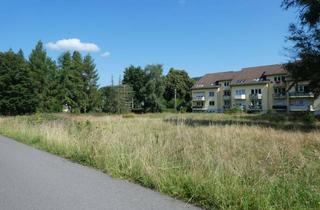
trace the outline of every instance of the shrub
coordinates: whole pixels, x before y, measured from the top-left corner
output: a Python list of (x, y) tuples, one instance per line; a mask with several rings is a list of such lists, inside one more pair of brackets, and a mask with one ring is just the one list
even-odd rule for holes
[(314, 125), (316, 122), (316, 118), (314, 114), (309, 112), (305, 114), (303, 118), (304, 123), (308, 125)]

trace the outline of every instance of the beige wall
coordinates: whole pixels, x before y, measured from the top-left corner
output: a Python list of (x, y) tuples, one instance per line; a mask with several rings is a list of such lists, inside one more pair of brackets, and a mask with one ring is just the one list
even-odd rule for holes
[[(214, 88), (210, 89), (206, 89), (196, 90), (192, 90), (192, 94), (193, 98), (194, 96), (203, 94), (205, 98), (205, 107), (204, 105), (205, 110), (210, 111), (217, 111), (218, 109), (218, 103), (219, 99), (218, 94), (219, 96), (218, 92), (220, 91), (220, 88)], [(214, 101), (215, 103), (214, 107), (209, 105), (210, 101)], [(212, 97), (209, 96), (210, 91), (211, 92), (214, 92), (214, 96)]]
[[(314, 110), (320, 110), (320, 96), (316, 101), (312, 98), (308, 97), (294, 98), (285, 97), (280, 99), (274, 99), (274, 93), (275, 83), (269, 83), (250, 85), (240, 85), (228, 87), (224, 87), (224, 81), (220, 82), (221, 86), (209, 89), (202, 89), (192, 90), (193, 97), (197, 95), (202, 95), (205, 97), (204, 108), (205, 111), (214, 112), (222, 112), (224, 105), (224, 90), (231, 90), (231, 99), (230, 103), (231, 107), (236, 107), (237, 104), (243, 104), (247, 108), (251, 105), (250, 95), (252, 89), (261, 89), (262, 99), (262, 111), (266, 112), (273, 109), (273, 105), (287, 105), (289, 109), (290, 104), (293, 105), (302, 101), (307, 104), (313, 105)], [(242, 99), (235, 99), (236, 90), (245, 89), (245, 99), (241, 100)], [(267, 78), (272, 81), (274, 81), (274, 77), (277, 75), (274, 75)], [(215, 102), (214, 106), (210, 106), (208, 102), (213, 101)], [(212, 97), (209, 96), (209, 92), (214, 92), (214, 96)], [(296, 88), (292, 87), (289, 92), (294, 92)]]
[[(265, 111), (269, 110), (272, 105), (270, 104), (270, 100), (272, 96), (271, 94), (269, 89), (270, 89), (268, 84), (260, 84), (256, 85), (246, 85), (232, 86), (231, 92), (232, 94), (232, 107), (236, 107), (237, 103), (245, 104), (247, 109), (252, 101), (250, 99), (251, 89), (261, 89), (262, 99), (262, 107), (263, 111)], [(236, 94), (236, 90), (240, 90), (243, 89), (245, 90), (245, 99), (243, 100), (239, 99), (235, 99)]]

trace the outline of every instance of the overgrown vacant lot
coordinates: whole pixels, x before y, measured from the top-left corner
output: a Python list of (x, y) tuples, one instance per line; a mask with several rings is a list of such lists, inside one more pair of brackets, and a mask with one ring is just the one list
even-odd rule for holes
[(284, 118), (250, 115), (196, 114), (185, 114), (181, 115), (167, 114), (152, 114), (140, 116), (132, 115), (119, 116), (57, 115), (40, 115), (0, 118), (0, 133), (14, 138), (31, 145), (88, 165), (93, 166), (115, 177), (125, 178), (170, 195), (198, 205), (207, 209), (320, 209), (320, 130), (317, 125), (312, 126), (296, 121), (292, 122)]

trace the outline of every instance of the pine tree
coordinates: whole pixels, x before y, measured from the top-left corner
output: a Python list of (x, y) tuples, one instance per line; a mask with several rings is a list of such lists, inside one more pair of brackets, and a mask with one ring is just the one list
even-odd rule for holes
[(65, 52), (60, 56), (59, 61), (59, 65), (60, 69), (59, 74), (61, 88), (60, 101), (64, 104), (62, 105), (66, 105), (71, 112), (77, 112), (78, 105), (74, 99), (75, 97), (74, 90), (75, 88), (73, 83), (72, 74), (72, 60), (70, 52)]
[(85, 83), (83, 80), (84, 69), (83, 64), (83, 60), (81, 55), (78, 51), (74, 51), (73, 55), (72, 56), (72, 64), (70, 74), (70, 79), (72, 86), (72, 99), (75, 103), (74, 112), (86, 112), (87, 102), (87, 96), (84, 90)]
[(10, 50), (4, 53), (0, 53), (0, 113), (4, 115), (14, 115), (31, 113), (35, 112), (36, 108), (36, 95), (34, 91), (34, 87), (32, 82), (32, 78), (26, 61), (23, 56), (22, 49), (17, 54)]
[(58, 96), (57, 82), (56, 81), (57, 69), (55, 63), (48, 57), (46, 52), (41, 41), (40, 40), (32, 51), (30, 55), (28, 64), (29, 66), (33, 84), (35, 88), (36, 98), (38, 106), (37, 105), (37, 110), (41, 112), (49, 112), (60, 111), (62, 107), (57, 98)]
[(83, 71), (82, 75), (84, 86), (85, 100), (85, 107), (84, 112), (95, 111), (100, 108), (101, 101), (100, 99), (101, 97), (99, 92), (97, 83), (99, 78), (94, 61), (90, 55), (86, 55), (83, 61)]

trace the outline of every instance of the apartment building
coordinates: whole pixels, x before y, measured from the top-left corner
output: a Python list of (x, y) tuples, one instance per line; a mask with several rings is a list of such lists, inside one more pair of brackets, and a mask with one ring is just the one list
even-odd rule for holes
[(293, 87), (288, 74), (282, 66), (283, 65), (278, 65), (273, 65), (245, 68), (239, 71), (233, 71), (208, 74), (202, 77), (192, 88), (192, 92), (193, 102), (192, 100), (193, 111), (216, 112), (222, 112), (231, 108), (239, 108), (245, 111), (252, 112), (266, 112), (271, 110), (279, 112), (286, 112), (309, 111), (320, 110), (320, 99), (315, 97), (310, 91), (307, 82), (298, 84)]

